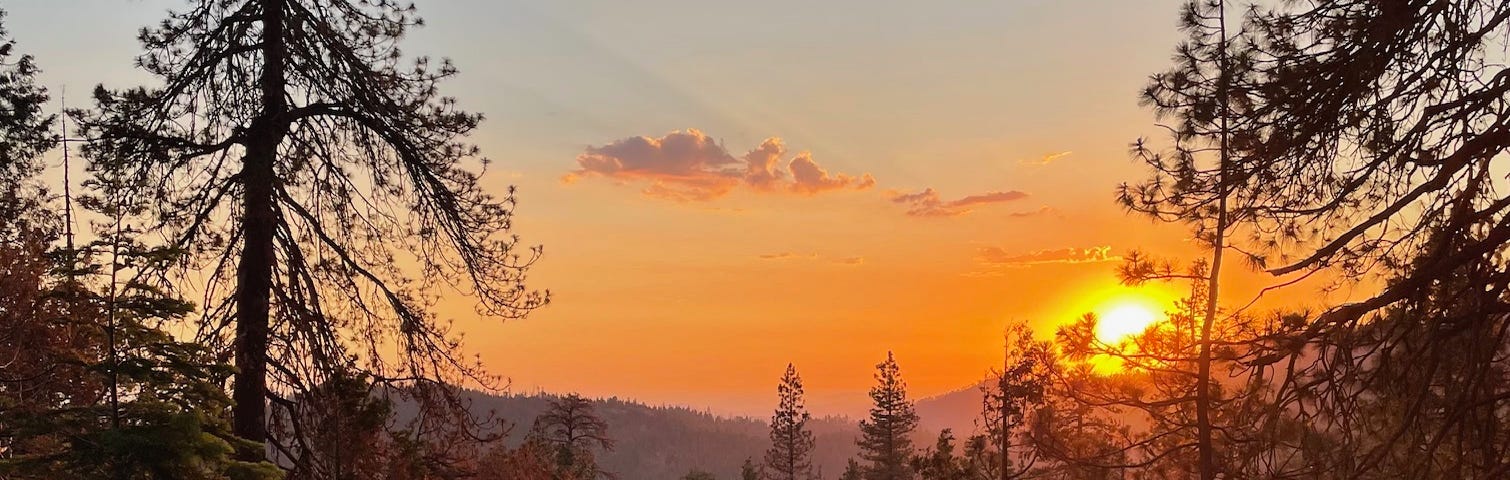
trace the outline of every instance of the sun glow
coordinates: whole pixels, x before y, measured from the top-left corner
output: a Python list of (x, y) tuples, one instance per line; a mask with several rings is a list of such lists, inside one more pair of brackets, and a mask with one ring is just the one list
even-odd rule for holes
[[(1096, 316), (1095, 340), (1109, 346), (1113, 350), (1121, 350), (1134, 347), (1122, 343), (1167, 318), (1165, 312), (1172, 304), (1174, 296), (1168, 290), (1160, 288), (1118, 286), (1089, 296), (1086, 309)], [(1095, 354), (1087, 359), (1096, 372), (1108, 375), (1123, 371), (1123, 362), (1115, 356), (1106, 354)]]
[(1148, 302), (1132, 301), (1122, 301), (1109, 305), (1098, 313), (1098, 319), (1096, 331), (1097, 339), (1105, 343), (1111, 344), (1119, 342), (1128, 337), (1142, 332), (1163, 316)]

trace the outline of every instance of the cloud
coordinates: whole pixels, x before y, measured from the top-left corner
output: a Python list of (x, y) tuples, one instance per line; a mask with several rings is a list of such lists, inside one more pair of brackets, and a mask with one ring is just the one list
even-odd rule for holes
[(1122, 257), (1112, 254), (1112, 246), (1095, 246), (1083, 248), (1066, 248), (1041, 250), (1022, 253), (1009, 252), (999, 247), (992, 246), (980, 247), (977, 258), (980, 263), (993, 266), (1014, 267), (1048, 264), (1069, 264), (1092, 263), (1112, 261), (1119, 261)]
[(745, 182), (758, 190), (767, 191), (776, 189), (785, 174), (779, 167), (780, 159), (787, 152), (781, 139), (775, 137), (764, 140), (762, 144), (749, 152), (745, 156), (746, 171), (744, 177)]
[(1055, 214), (1058, 211), (1053, 208), (1048, 206), (1041, 206), (1040, 209), (1008, 213), (1007, 217), (1020, 218)]
[[(778, 261), (795, 260), (811, 260), (815, 261), (824, 258), (817, 253), (801, 254), (790, 252), (773, 253), (761, 254), (757, 256), (760, 260)], [(831, 263), (839, 265), (852, 266), (859, 266), (864, 264), (865, 259), (861, 256), (852, 256), (848, 257), (831, 258)]]
[(860, 256), (855, 256), (853, 257), (848, 257), (837, 259), (833, 262), (838, 264), (852, 266), (856, 266), (863, 265), (865, 261), (865, 258)]
[(1037, 159), (1024, 159), (1019, 162), (1020, 164), (1029, 165), (1047, 165), (1072, 154), (1073, 154), (1073, 151), (1062, 151), (1060, 152), (1046, 154)]
[(807, 195), (842, 189), (862, 190), (874, 186), (875, 180), (869, 173), (856, 176), (840, 173), (830, 173), (819, 165), (808, 152), (798, 152), (782, 166), (787, 150), (782, 139), (771, 137), (737, 159), (718, 142), (696, 129), (669, 132), (658, 138), (640, 136), (622, 139), (600, 147), (589, 147), (576, 158), (578, 169), (568, 173), (561, 180), (568, 184), (587, 177), (604, 177), (622, 184), (646, 183), (643, 193), (650, 196), (684, 202), (700, 202), (722, 197), (742, 185), (755, 192), (783, 192)]
[(780, 252), (778, 253), (762, 254), (757, 257), (763, 260), (781, 260), (805, 258), (815, 259), (819, 256), (815, 253), (804, 255), (798, 254), (791, 252)]
[(958, 199), (946, 201), (931, 187), (924, 190), (911, 194), (893, 193), (890, 200), (895, 203), (907, 205), (907, 215), (919, 217), (948, 217), (957, 216), (969, 213), (974, 207), (991, 204), (1009, 202), (1027, 198), (1029, 194), (1019, 191), (999, 191), (966, 196)]
[(806, 152), (801, 152), (787, 165), (795, 180), (790, 189), (799, 193), (812, 194), (830, 190), (845, 188), (853, 185), (858, 189), (866, 189), (875, 185), (875, 179), (868, 173), (857, 178), (842, 174), (831, 175), (812, 160), (810, 154)]
[(703, 206), (700, 210), (717, 214), (732, 215), (741, 215), (745, 214), (747, 210), (744, 208), (736, 207)]

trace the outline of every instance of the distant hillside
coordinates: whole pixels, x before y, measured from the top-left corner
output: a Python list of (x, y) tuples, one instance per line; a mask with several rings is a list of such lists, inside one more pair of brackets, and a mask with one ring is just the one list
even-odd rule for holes
[[(621, 480), (677, 480), (693, 468), (714, 473), (720, 480), (738, 480), (741, 463), (748, 457), (759, 464), (769, 443), (767, 419), (747, 417), (726, 417), (678, 406), (652, 406), (617, 398), (593, 399), (596, 411), (609, 424), (609, 434), (616, 444), (615, 449), (599, 457), (601, 467), (619, 474)], [(913, 437), (919, 449), (930, 446), (941, 428), (952, 428), (957, 439), (967, 436), (974, 430), (974, 422), (980, 411), (981, 394), (978, 386), (971, 386), (951, 392), (918, 400), (916, 408), (920, 418), (920, 427)], [(857, 456), (858, 419), (841, 417), (815, 418), (809, 423), (816, 437), (814, 465), (828, 479), (838, 478), (848, 459)], [(500, 396), (470, 392), (474, 411), (493, 413), (516, 426), (507, 442), (517, 446), (533, 421), (557, 396), (549, 394), (513, 395)]]
[(951, 428), (956, 438), (965, 438), (975, 430), (975, 423), (980, 416), (983, 400), (982, 383), (965, 387), (946, 393), (918, 400), (915, 407), (920, 419), (920, 431), (930, 432), (934, 435), (943, 428)]
[[(740, 464), (748, 457), (759, 463), (769, 443), (768, 428), (764, 419), (744, 417), (722, 417), (684, 407), (657, 407), (614, 398), (594, 400), (595, 410), (609, 424), (609, 434), (616, 443), (614, 450), (599, 457), (600, 465), (610, 471), (618, 473), (621, 480), (676, 480), (694, 468), (710, 472), (725, 480), (739, 479)], [(812, 420), (810, 424), (816, 436), (815, 467), (820, 468), (826, 478), (836, 478), (848, 460), (858, 453), (854, 440), (858, 434), (857, 422), (846, 418), (827, 417)], [(516, 425), (509, 444), (518, 444), (536, 416), (543, 412), (554, 395), (544, 394), (496, 396), (473, 392), (473, 410), (480, 412), (493, 411), (498, 417)]]

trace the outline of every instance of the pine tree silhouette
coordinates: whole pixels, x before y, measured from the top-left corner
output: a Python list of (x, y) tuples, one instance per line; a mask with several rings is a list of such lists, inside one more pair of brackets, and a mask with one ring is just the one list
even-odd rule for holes
[[(416, 399), (434, 418), (449, 410), (458, 428), (473, 428), (447, 383), (498, 384), (477, 366), (460, 360), (458, 337), (426, 311), (432, 282), (451, 283), (479, 300), (482, 312), (502, 318), (520, 317), (546, 301), (548, 295), (523, 289), (524, 273), (540, 251), (518, 256), (518, 240), (510, 236), (512, 189), (501, 199), (482, 191), (476, 175), (462, 167), (478, 150), (458, 140), (476, 127), (482, 116), (457, 110), (453, 100), (438, 95), (437, 84), (457, 72), (449, 63), (419, 58), (410, 66), (401, 65), (397, 41), (421, 22), (412, 8), (393, 3), (344, 0), (240, 0), (196, 2), (139, 35), (145, 49), (137, 63), (161, 82), (159, 87), (95, 91), (96, 111), (80, 115), (91, 169), (138, 180), (132, 195), (152, 199), (149, 229), (162, 232), (169, 246), (192, 255), (186, 264), (206, 272), (206, 307), (198, 326), (199, 340), (219, 351), (234, 351), (233, 422), (237, 435), (298, 454), (297, 427), (269, 436), (267, 407), (292, 411), (298, 394), (347, 369)], [(417, 284), (397, 265), (409, 263), (423, 271), (427, 281)], [(251, 449), (242, 458), (262, 458), (262, 449)]]
[(772, 417), (770, 427), (771, 447), (766, 451), (765, 462), (768, 478), (772, 480), (807, 480), (813, 477), (811, 457), (815, 442), (812, 432), (806, 426), (811, 416), (804, 406), (802, 381), (794, 366), (789, 364), (778, 386), (779, 404)]
[(907, 397), (906, 386), (892, 352), (888, 352), (886, 360), (877, 366), (876, 380), (878, 384), (869, 391), (873, 402), (868, 419), (860, 421), (861, 437), (857, 442), (861, 450), (861, 458), (868, 462), (863, 471), (865, 480), (910, 480), (915, 475), (908, 462), (914, 451), (910, 435), (917, 426), (919, 419), (914, 410), (914, 405)]

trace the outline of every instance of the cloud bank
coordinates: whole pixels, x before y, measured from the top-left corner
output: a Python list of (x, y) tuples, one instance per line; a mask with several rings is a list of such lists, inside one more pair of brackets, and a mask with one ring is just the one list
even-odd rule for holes
[(1008, 267), (1016, 267), (1049, 264), (1073, 264), (1118, 261), (1123, 257), (1112, 254), (1112, 246), (1095, 246), (1083, 248), (1070, 248), (1050, 249), (1027, 252), (1010, 252), (996, 246), (986, 246), (979, 249), (977, 260), (981, 263), (989, 266)]
[[(601, 178), (622, 185), (641, 185), (643, 195), (685, 203), (706, 202), (720, 198), (740, 189), (756, 193), (779, 193), (806, 196), (841, 190), (866, 190), (876, 185), (876, 179), (869, 173), (855, 175), (828, 171), (806, 151), (790, 152), (781, 138), (771, 137), (741, 155), (732, 154), (721, 143), (698, 129), (688, 129), (671, 132), (659, 137), (636, 136), (620, 139), (604, 145), (588, 147), (576, 157), (577, 168), (562, 176), (563, 183), (572, 183), (587, 178)], [(913, 192), (890, 190), (884, 194), (892, 203), (902, 206), (906, 215), (921, 218), (959, 217), (983, 207), (1028, 199), (1029, 193), (1015, 190), (994, 191), (947, 199), (930, 187)], [(1046, 206), (1038, 209), (1008, 213), (1008, 217), (1020, 218), (1049, 214), (1054, 211)], [(1042, 162), (1046, 163), (1071, 153), (1062, 152), (1045, 155)]]
[(819, 165), (808, 152), (798, 152), (782, 165), (788, 151), (780, 138), (769, 138), (737, 159), (720, 144), (697, 129), (671, 132), (659, 138), (640, 136), (622, 139), (600, 147), (590, 147), (576, 158), (578, 168), (561, 179), (568, 183), (589, 177), (603, 177), (623, 183), (646, 183), (643, 193), (649, 196), (684, 202), (707, 201), (721, 197), (742, 186), (754, 192), (781, 192), (808, 195), (843, 189), (863, 190), (874, 186), (876, 180), (869, 174), (854, 176), (842, 173), (831, 173)]
[(1028, 198), (1029, 194), (1019, 191), (998, 191), (966, 196), (958, 199), (945, 201), (932, 187), (925, 190), (910, 194), (898, 193), (893, 193), (890, 199), (895, 203), (907, 206), (907, 215), (918, 217), (952, 217), (967, 214), (975, 207), (984, 205), (1009, 202)]

